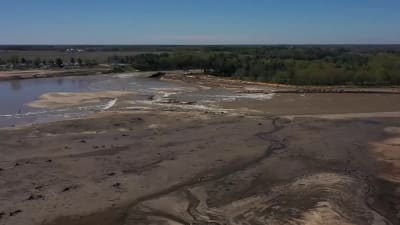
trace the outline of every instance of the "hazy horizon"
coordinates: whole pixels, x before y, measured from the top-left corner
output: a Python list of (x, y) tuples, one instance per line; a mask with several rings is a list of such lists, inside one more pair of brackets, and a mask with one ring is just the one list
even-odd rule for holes
[(0, 44), (0, 46), (234, 46), (291, 46), (400, 46), (400, 42), (398, 43), (345, 43), (329, 44), (331, 43), (321, 44), (310, 43), (302, 44), (304, 43), (296, 44), (297, 43), (291, 44), (284, 43), (278, 44), (252, 44), (254, 43), (232, 44), (229, 43), (223, 44), (173, 44), (175, 43), (169, 44), (146, 43), (138, 44), (126, 44), (122, 43), (118, 44), (100, 43), (99, 44), (95, 43), (90, 44), (70, 43), (58, 43), (54, 44), (50, 43), (42, 43), (38, 44), (32, 43), (23, 43), (15, 44), (11, 43), (7, 44)]
[(332, 2), (317, 0), (310, 0), (299, 3), (293, 0), (285, 0), (278, 2), (270, 0), (245, 2), (237, 0), (223, 0), (215, 2), (211, 0), (197, 1), (172, 0), (167, 2), (161, 2), (138, 0), (132, 1), (122, 0), (111, 2), (104, 0), (93, 2), (74, 0), (67, 1), (53, 0), (32, 1), (24, 0), (16, 1), (4, 0), (0, 9), (1, 45), (331, 45), (400, 44), (400, 30), (398, 30), (400, 2), (392, 0), (375, 1), (369, 0), (355, 0), (350, 2), (343, 0)]

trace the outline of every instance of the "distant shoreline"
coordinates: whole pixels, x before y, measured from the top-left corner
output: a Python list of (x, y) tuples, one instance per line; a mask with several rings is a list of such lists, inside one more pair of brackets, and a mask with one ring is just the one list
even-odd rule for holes
[[(306, 94), (310, 93), (317, 94), (396, 94), (400, 94), (400, 86), (366, 86), (344, 85), (319, 86), (313, 85), (308, 86), (306, 85), (293, 85), (274, 83), (270, 83), (251, 81), (247, 81), (230, 78), (223, 78), (215, 76), (203, 74), (198, 74), (194, 76), (191, 75), (187, 76), (175, 74), (167, 74), (162, 79), (170, 81), (182, 82), (204, 86), (211, 88), (220, 87), (235, 89), (238, 88), (238, 93), (256, 94), (254, 93), (271, 94)], [(254, 85), (254, 89), (245, 89), (239, 88), (247, 85)], [(269, 87), (266, 90), (265, 87)]]
[[(160, 78), (169, 81), (175, 81), (202, 85), (211, 87), (218, 86), (237, 86), (253, 84), (257, 86), (264, 86), (275, 87), (278, 89), (271, 91), (272, 90), (267, 91), (262, 89), (258, 90), (242, 90), (241, 93), (260, 93), (269, 94), (273, 93), (280, 94), (305, 94), (309, 93), (322, 94), (396, 94), (400, 94), (400, 87), (396, 86), (364, 86), (344, 85), (340, 86), (334, 85), (330, 86), (300, 85), (291, 85), (275, 83), (270, 83), (240, 80), (229, 78), (225, 78), (204, 74), (195, 73), (190, 75), (185, 75), (176, 70), (172, 71), (163, 71), (164, 75), (154, 78)], [(108, 68), (88, 68), (84, 69), (61, 69), (43, 70), (39, 69), (33, 70), (22, 70), (0, 71), (0, 82), (4, 81), (30, 79), (58, 77), (77, 76), (89, 76), (113, 73), (113, 70)]]
[(63, 69), (41, 70), (22, 70), (4, 71), (0, 71), (0, 81), (17, 80), (26, 79), (45, 78), (54, 77), (77, 76), (82, 76), (95, 75), (111, 73), (113, 71), (109, 69), (99, 68), (92, 68), (90, 69)]

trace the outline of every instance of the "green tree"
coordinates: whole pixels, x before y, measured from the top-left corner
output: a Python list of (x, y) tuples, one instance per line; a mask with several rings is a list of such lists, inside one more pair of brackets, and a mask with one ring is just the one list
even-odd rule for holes
[(56, 66), (61, 68), (62, 66), (63, 68), (63, 60), (60, 58), (56, 58), (55, 63)]
[(42, 62), (40, 58), (38, 57), (34, 59), (33, 64), (35, 67), (40, 67), (41, 62)]
[(15, 65), (19, 63), (19, 57), (17, 56), (12, 56), (7, 60), (8, 62), (9, 63), (13, 65)]

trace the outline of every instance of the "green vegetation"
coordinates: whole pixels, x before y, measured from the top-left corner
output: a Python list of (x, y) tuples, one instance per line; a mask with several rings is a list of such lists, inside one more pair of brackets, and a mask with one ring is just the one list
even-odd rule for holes
[(90, 67), (98, 65), (98, 62), (94, 59), (87, 59), (83, 60), (80, 58), (75, 59), (74, 57), (71, 57), (69, 61), (63, 59), (63, 58), (59, 57), (47, 59), (41, 59), (40, 57), (28, 58), (16, 56), (11, 56), (6, 59), (0, 58), (0, 66), (2, 66), (6, 69), (10, 70), (11, 69), (25, 69), (40, 68), (44, 69), (49, 68), (71, 68), (86, 67)]
[(217, 76), (232, 77), (239, 79), (288, 84), (307, 85), (345, 85), (349, 84), (362, 85), (400, 85), (400, 54), (395, 52), (376, 52), (366, 53), (356, 52), (343, 48), (295, 47), (256, 47), (254, 48), (237, 48), (225, 49), (221, 51), (210, 50), (198, 52), (189, 52), (191, 51), (157, 54), (144, 54), (129, 58), (123, 58), (120, 62), (132, 64), (136, 69), (144, 70), (195, 69), (193, 68), (202, 69), (206, 72)]
[[(400, 85), (400, 46), (394, 45), (379, 45), (375, 46), (13, 46), (0, 46), (0, 51), (3, 47), (5, 53), (0, 53), (0, 65), (7, 66), (13, 69), (26, 68), (55, 68), (59, 67), (68, 68), (95, 66), (100, 63), (114, 66), (114, 71), (119, 72), (128, 69), (149, 70), (202, 69), (207, 73), (218, 76), (231, 77), (238, 79), (301, 85), (345, 85), (349, 84), (362, 85)], [(13, 50), (20, 55), (3, 55)], [(41, 55), (35, 55), (36, 51)]]

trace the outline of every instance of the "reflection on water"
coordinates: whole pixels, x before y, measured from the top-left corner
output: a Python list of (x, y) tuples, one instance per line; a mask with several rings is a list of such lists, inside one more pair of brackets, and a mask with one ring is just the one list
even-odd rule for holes
[(0, 126), (10, 126), (16, 124), (21, 124), (35, 122), (41, 119), (41, 117), (55, 117), (60, 116), (67, 117), (77, 113), (82, 114), (86, 114), (98, 109), (99, 106), (93, 106), (93, 108), (77, 109), (69, 109), (64, 112), (60, 112), (44, 111), (40, 109), (35, 109), (27, 106), (26, 104), (38, 99), (42, 95), (46, 93), (57, 92), (84, 92), (107, 91), (125, 91), (154, 92), (153, 88), (174, 88), (179, 86), (176, 84), (156, 80), (143, 78), (132, 76), (124, 76), (123, 78), (113, 75), (100, 75), (98, 76), (87, 76), (71, 77), (51, 78), (16, 80), (6, 81), (0, 82)]
[(62, 86), (64, 82), (64, 79), (57, 79), (57, 82), (59, 86)]
[(11, 81), (0, 82), (0, 114), (14, 114), (20, 112), (27, 112), (33, 110), (28, 107), (25, 104), (34, 100), (38, 99), (38, 97), (45, 93), (52, 92), (68, 92), (89, 91), (89, 84), (94, 80), (88, 79), (84, 79), (78, 78), (78, 80), (71, 78), (59, 79), (61, 78), (46, 78), (44, 79), (13, 80)]
[(226, 109), (247, 109), (270, 115), (293, 115), (339, 113), (384, 112), (393, 112), (400, 111), (399, 95), (361, 94), (275, 94), (277, 95), (236, 93), (232, 90), (218, 88), (202, 89), (180, 83), (169, 82), (123, 74), (121, 75), (106, 75), (70, 77), (17, 80), (0, 82), (0, 127), (24, 124), (35, 122), (42, 122), (87, 115), (97, 111), (103, 107), (106, 102), (97, 103), (87, 106), (53, 110), (47, 110), (30, 108), (25, 104), (37, 100), (42, 94), (53, 92), (86, 92), (109, 91), (133, 91), (140, 94), (153, 95), (155, 101), (162, 102), (163, 98), (172, 97), (181, 102), (196, 102), (198, 107), (217, 106)]
[(14, 91), (19, 91), (17, 90), (21, 89), (21, 84), (19, 80), (14, 80), (10, 82), (11, 84), (11, 86)]

